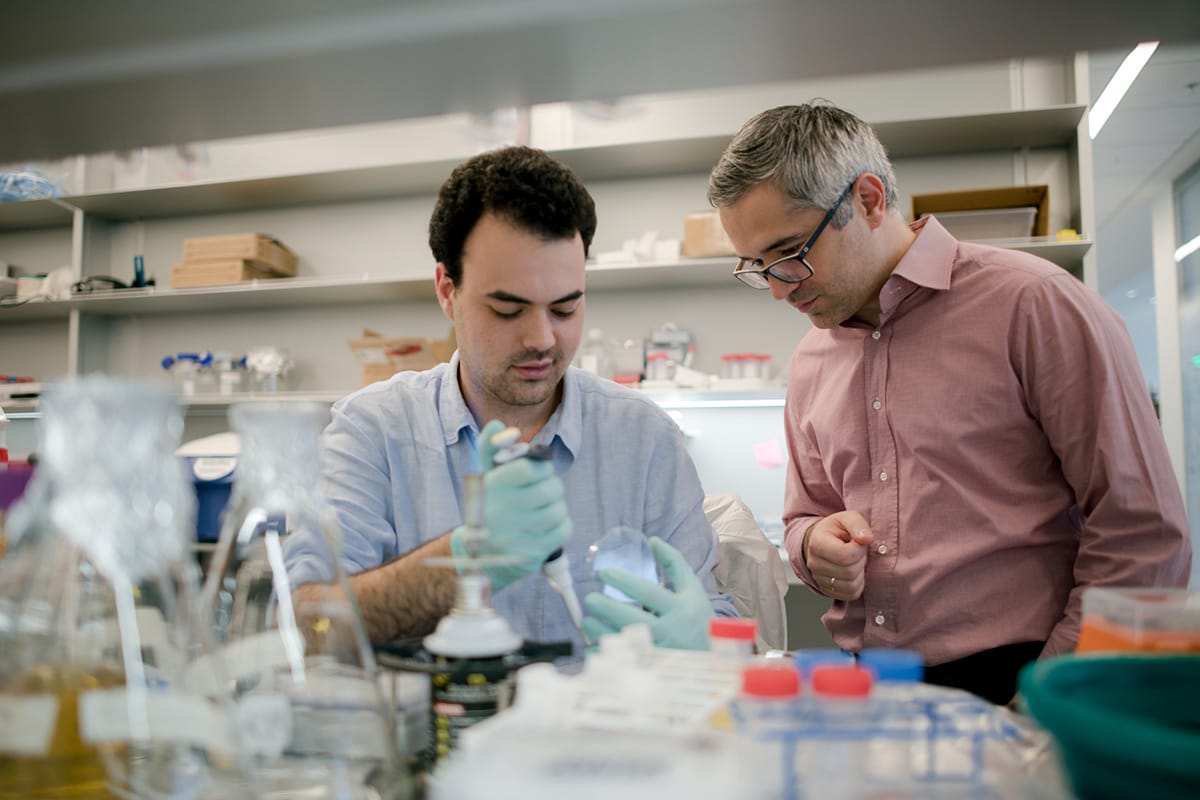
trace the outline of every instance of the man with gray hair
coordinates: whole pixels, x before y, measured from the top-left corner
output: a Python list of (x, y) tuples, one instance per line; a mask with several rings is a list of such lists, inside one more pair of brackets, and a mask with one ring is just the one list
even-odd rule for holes
[(1129, 335), (1118, 314), (1062, 268), (1030, 254), (955, 240), (934, 217), (907, 223), (896, 207), (896, 180), (887, 154), (868, 124), (831, 104), (817, 103), (766, 110), (743, 125), (712, 172), (707, 193), (740, 257), (733, 275), (807, 315), (813, 326), (799, 342), (791, 362), (785, 416), (789, 455), (784, 514), (787, 550), (794, 570), (808, 586), (835, 601), (822, 619), (838, 645), (851, 652), (868, 647), (912, 648), (924, 655), (929, 682), (965, 688), (1000, 704), (1013, 699), (1018, 669), (1034, 658), (1073, 651), (1079, 634), (1082, 592), (1088, 585), (1185, 586), (1192, 558), (1182, 498)]

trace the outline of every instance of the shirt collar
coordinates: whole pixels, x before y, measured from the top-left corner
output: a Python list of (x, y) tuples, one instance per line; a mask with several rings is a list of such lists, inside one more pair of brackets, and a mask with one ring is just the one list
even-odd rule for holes
[[(530, 443), (540, 445), (551, 445), (556, 436), (573, 456), (578, 451), (582, 438), (582, 394), (579, 375), (574, 368), (568, 367), (564, 380), (563, 398), (547, 422)], [(472, 440), (478, 437), (480, 429), (463, 396), (458, 379), (460, 359), (456, 349), (442, 375), (438, 402), (439, 414), (445, 446), (455, 445), (462, 437), (464, 430), (469, 431), (468, 435)]]
[(463, 396), (458, 379), (459, 354), (456, 349), (443, 371), (438, 399), (439, 416), (445, 445), (449, 446), (458, 442), (464, 430), (469, 430), (471, 440), (478, 436), (479, 428)]
[(948, 231), (933, 217), (925, 217), (910, 224), (910, 228), (917, 236), (892, 273), (916, 285), (935, 290), (946, 290), (950, 288), (952, 271), (956, 256), (958, 243)]

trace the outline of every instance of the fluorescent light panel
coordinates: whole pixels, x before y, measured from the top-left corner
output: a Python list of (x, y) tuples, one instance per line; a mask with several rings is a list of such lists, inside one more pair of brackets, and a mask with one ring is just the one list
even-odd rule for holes
[(1093, 106), (1088, 115), (1089, 133), (1090, 138), (1094, 139), (1115, 109), (1156, 49), (1159, 43), (1155, 41), (1138, 44), (1130, 54), (1126, 57)]

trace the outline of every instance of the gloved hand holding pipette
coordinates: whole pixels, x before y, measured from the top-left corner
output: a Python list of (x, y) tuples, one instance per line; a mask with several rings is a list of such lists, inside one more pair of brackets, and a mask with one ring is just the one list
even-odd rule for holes
[[(505, 430), (504, 423), (493, 420), (486, 425), (480, 435), (478, 449), (480, 469), (484, 470), (484, 514), (488, 535), (479, 545), (478, 556), (501, 556), (516, 559), (515, 563), (494, 565), (484, 567), (496, 592), (516, 580), (540, 569), (547, 558), (569, 540), (573, 526), (567, 512), (562, 484), (550, 463), (523, 457), (500, 465), (494, 463), (496, 453), (504, 444), (492, 441), (495, 435)], [(456, 558), (470, 555), (466, 529), (461, 526), (450, 534), (451, 549)]]
[(589, 615), (583, 619), (583, 632), (591, 641), (599, 641), (600, 636), (615, 632), (632, 623), (644, 623), (649, 626), (655, 644), (662, 647), (701, 650), (708, 648), (708, 627), (713, 611), (708, 594), (682, 554), (662, 539), (653, 536), (649, 541), (654, 557), (675, 590), (669, 589), (619, 569), (602, 569), (597, 572), (605, 583), (629, 596), (639, 605), (624, 603), (593, 591), (583, 599)]

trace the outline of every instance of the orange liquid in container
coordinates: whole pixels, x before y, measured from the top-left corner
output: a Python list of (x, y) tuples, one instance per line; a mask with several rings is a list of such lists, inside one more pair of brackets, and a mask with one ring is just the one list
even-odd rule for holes
[(1181, 654), (1200, 654), (1200, 631), (1141, 629), (1114, 623), (1095, 617), (1085, 617), (1081, 625), (1080, 637), (1076, 649), (1076, 653), (1101, 652), (1151, 652)]

